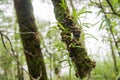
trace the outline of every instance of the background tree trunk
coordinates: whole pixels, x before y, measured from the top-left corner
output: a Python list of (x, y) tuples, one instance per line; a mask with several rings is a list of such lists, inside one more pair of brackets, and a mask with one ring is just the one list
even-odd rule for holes
[(70, 54), (71, 59), (74, 64), (75, 64), (76, 72), (76, 76), (81, 78), (81, 79), (85, 77), (86, 77), (86, 75), (90, 73), (91, 69), (95, 67), (95, 62), (92, 61), (87, 55), (86, 49), (85, 48), (81, 40), (80, 39), (80, 38), (82, 31), (77, 27), (73, 17), (71, 16), (70, 15), (68, 7), (67, 8), (65, 0), (52, 0), (54, 6), (54, 10), (55, 16), (58, 22), (58, 26), (62, 31), (61, 33), (62, 41), (65, 42), (65, 43)]
[(19, 28), (20, 32), (23, 45), (25, 55), (28, 67), (28, 68), (30, 75), (31, 80), (35, 79), (42, 80), (47, 80), (47, 77), (46, 70), (42, 54), (41, 52), (39, 37), (37, 30), (33, 13), (33, 9), (32, 7), (31, 0), (14, 0), (14, 4), (16, 12), (19, 25)]

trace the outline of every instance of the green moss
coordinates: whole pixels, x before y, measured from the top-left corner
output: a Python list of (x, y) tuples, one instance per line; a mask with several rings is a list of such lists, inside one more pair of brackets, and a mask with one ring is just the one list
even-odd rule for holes
[(91, 61), (89, 57), (85, 56), (78, 56), (77, 58), (79, 59), (73, 59), (73, 60), (76, 65), (75, 67), (77, 68), (76, 72), (76, 76), (81, 78), (81, 79), (87, 76), (87, 73), (88, 75), (95, 66), (95, 62)]
[[(61, 4), (63, 4), (62, 1), (62, 0), (52, 0), (53, 2), (55, 15), (58, 22), (63, 26), (65, 30), (60, 29), (62, 30), (61, 37), (62, 35), (62, 41), (65, 42), (65, 43), (70, 54), (70, 56), (72, 60), (72, 61), (75, 65), (76, 69), (76, 76), (82, 78), (86, 77), (86, 75), (90, 73), (90, 72), (95, 66), (95, 62), (92, 61), (87, 55), (86, 48), (85, 50), (84, 44), (83, 46), (81, 41), (80, 43), (81, 31), (75, 24), (74, 20), (70, 14), (68, 9), (66, 5), (66, 9), (65, 10)], [(64, 1), (66, 0), (63, 0)]]

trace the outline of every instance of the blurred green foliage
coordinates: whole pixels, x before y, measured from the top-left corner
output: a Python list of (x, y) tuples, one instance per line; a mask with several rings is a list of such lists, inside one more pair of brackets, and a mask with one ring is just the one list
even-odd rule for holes
[[(81, 80), (77, 78), (76, 78), (72, 62), (70, 60), (68, 52), (64, 43), (61, 42), (60, 32), (61, 32), (56, 26), (59, 24), (55, 23), (51, 23), (50, 21), (42, 20), (41, 21), (36, 19), (36, 21), (39, 31), (41, 43), (42, 50), (44, 57), (48, 74), (49, 78), (52, 80)], [(94, 7), (98, 9), (100, 9), (96, 12), (96, 16), (102, 16), (98, 22), (95, 24), (98, 24), (98, 31), (106, 31), (106, 34), (102, 34), (101, 36), (105, 36), (101, 38), (106, 41), (105, 43), (109, 45), (109, 41), (113, 39), (107, 35), (110, 34), (110, 31), (109, 24), (111, 25), (112, 27), (112, 31), (115, 36), (115, 38), (118, 43), (118, 51), (120, 51), (120, 17), (114, 14), (113, 14), (111, 9), (106, 1), (107, 0), (100, 0), (102, 4), (107, 17), (108, 17), (109, 25), (107, 21), (106, 22), (105, 15), (101, 9), (98, 0), (93, 0), (93, 2), (89, 3), (86, 7), (86, 5), (79, 10), (80, 9), (73, 11), (73, 16), (78, 22), (81, 27), (87, 27), (87, 29), (92, 28), (90, 27), (94, 26), (92, 22), (90, 23), (85, 22), (80, 18), (85, 18), (87, 13), (92, 14), (92, 10), (89, 10), (88, 6), (89, 7)], [(26, 66), (25, 58), (23, 54), (23, 50), (22, 45), (20, 39), (20, 35), (15, 15), (14, 10), (10, 11), (9, 8), (11, 8), (13, 9), (12, 1), (6, 0), (0, 0), (0, 32), (1, 30), (3, 34), (7, 35), (10, 40), (11, 40), (14, 50), (18, 57), (19, 62), (22, 64), (25, 69), (27, 69)], [(12, 58), (8, 52), (6, 50), (3, 45), (1, 38), (0, 39), (0, 80), (17, 80), (18, 78), (17, 70), (18, 70), (17, 64), (16, 60)], [(93, 70), (89, 79), (94, 80), (115, 80), (117, 76), (119, 76), (120, 76), (120, 73), (117, 75), (115, 73), (114, 69), (114, 65), (112, 57), (110, 53), (112, 52), (108, 53), (106, 53), (110, 55), (104, 58), (106, 59), (104, 59), (96, 61), (96, 68)], [(120, 7), (120, 0), (110, 0), (111, 3), (115, 11), (119, 14), (120, 14), (119, 5)], [(120, 59), (117, 54), (117, 49), (114, 44), (113, 46), (114, 48), (116, 58), (117, 66), (120, 72), (120, 70)], [(87, 36), (91, 38), (93, 38), (99, 41), (95, 36), (88, 33), (82, 36)], [(10, 48), (9, 42), (5, 39), (7, 47), (10, 51), (11, 46)], [(74, 5), (80, 5), (80, 1), (79, 0), (75, 0)], [(62, 69), (66, 69), (67, 67), (68, 71), (61, 74)], [(57, 73), (59, 74), (55, 74), (55, 68), (58, 68), (60, 72)], [(23, 69), (24, 75), (26, 80), (27, 80), (28, 77), (26, 77), (26, 75), (28, 76), (28, 74), (24, 72), (24, 70)], [(9, 11), (12, 12), (12, 16), (7, 14)], [(86, 77), (86, 78), (82, 80), (88, 80), (88, 77)], [(60, 79), (58, 76), (56, 75), (60, 75)], [(88, 2), (89, 2), (89, 0), (85, 0)], [(83, 0), (81, 1), (84, 2)]]

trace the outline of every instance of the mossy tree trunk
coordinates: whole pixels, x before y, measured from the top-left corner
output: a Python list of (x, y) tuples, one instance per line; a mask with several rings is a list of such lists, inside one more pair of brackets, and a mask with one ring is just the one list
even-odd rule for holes
[(89, 74), (93, 67), (94, 68), (95, 66), (95, 62), (92, 61), (88, 56), (85, 48), (80, 38), (82, 37), (80, 36), (82, 32), (79, 27), (77, 27), (75, 22), (72, 16), (70, 16), (69, 10), (67, 6), (66, 7), (66, 3), (65, 0), (52, 0), (54, 6), (54, 10), (55, 16), (58, 22), (58, 26), (62, 31), (61, 33), (62, 41), (65, 42), (65, 43), (70, 54), (71, 59), (74, 64), (75, 64), (76, 70), (76, 76), (82, 79), (83, 78), (87, 76), (87, 74)]
[(32, 3), (31, 5), (31, 0), (14, 0), (14, 4), (16, 12), (19, 25), (20, 35), (21, 33), (21, 39), (23, 44), (24, 52), (26, 59), (29, 72), (30, 76), (30, 78), (31, 80), (36, 79), (40, 78), (38, 79), (40, 80), (47, 80), (47, 77), (45, 65), (41, 51), (40, 45), (39, 42), (40, 44), (39, 36), (37, 31), (37, 27), (36, 26), (34, 17), (33, 12)]

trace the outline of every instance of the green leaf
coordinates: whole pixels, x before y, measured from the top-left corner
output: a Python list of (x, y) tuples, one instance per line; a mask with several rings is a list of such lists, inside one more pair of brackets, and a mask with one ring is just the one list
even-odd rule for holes
[(104, 12), (102, 10), (98, 10), (100, 11), (97, 13), (98, 18), (100, 14)]
[(99, 27), (99, 30), (104, 29), (104, 24), (105, 20), (102, 20), (102, 21)]
[(93, 25), (91, 23), (83, 23), (83, 27), (84, 26), (88, 28), (90, 28), (88, 27)]
[(64, 9), (65, 11), (66, 9), (66, 4), (64, 0), (62, 0), (62, 4), (60, 4)]
[(97, 25), (101, 20), (98, 21), (91, 26), (93, 26)]
[(92, 11), (86, 11), (85, 8), (84, 6), (78, 13), (77, 10), (74, 9), (73, 12), (72, 16), (76, 19), (83, 14), (88, 13), (92, 13)]
[(72, 15), (75, 19), (77, 16), (77, 12), (74, 8)]
[(79, 16), (85, 13), (92, 13), (92, 11), (82, 11), (78, 13), (77, 12), (77, 16)]
[(86, 37), (89, 38), (93, 38), (97, 40), (98, 42), (98, 40), (94, 35), (87, 33), (84, 34), (89, 36)]
[(69, 61), (69, 59), (65, 59), (60, 61), (59, 60), (59, 64), (65, 62), (65, 61)]
[(57, 22), (57, 23), (60, 28), (60, 29), (65, 30), (65, 29), (63, 25), (61, 23)]

